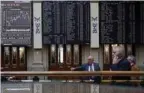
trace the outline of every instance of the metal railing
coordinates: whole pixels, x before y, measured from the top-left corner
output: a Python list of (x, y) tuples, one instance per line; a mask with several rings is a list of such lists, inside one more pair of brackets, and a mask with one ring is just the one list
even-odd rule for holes
[(77, 76), (75, 77), (80, 76), (142, 76), (144, 75), (144, 71), (96, 71), (92, 72), (84, 71), (3, 71), (2, 73), (1, 71), (1, 75), (8, 76)]

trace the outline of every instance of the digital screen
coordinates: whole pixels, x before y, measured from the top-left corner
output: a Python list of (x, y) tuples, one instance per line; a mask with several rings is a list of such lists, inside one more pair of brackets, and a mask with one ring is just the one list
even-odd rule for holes
[(90, 7), (90, 3), (88, 2), (69, 1), (65, 2), (64, 1), (56, 2), (50, 1), (47, 1), (43, 2), (43, 43), (46, 44), (81, 44), (90, 43)]
[(6, 44), (21, 45), (31, 45), (31, 32), (32, 34), (31, 27), (31, 3), (29, 2), (20, 2), (8, 1), (4, 1), (1, 3), (2, 9), (2, 44)]
[(101, 2), (99, 3), (100, 19), (100, 43), (105, 44), (111, 44), (118, 43), (125, 44), (123, 43), (132, 44), (144, 44), (144, 3), (142, 2), (126, 2), (126, 1), (121, 2), (115, 1), (117, 2)]

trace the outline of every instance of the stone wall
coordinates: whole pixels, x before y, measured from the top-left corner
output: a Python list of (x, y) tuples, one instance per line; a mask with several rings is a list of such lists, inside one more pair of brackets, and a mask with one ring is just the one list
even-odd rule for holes
[(57, 81), (53, 82), (38, 82), (32, 83), (32, 82), (27, 83), (17, 82), (2, 83), (1, 88), (1, 93), (144, 93), (144, 88), (140, 87), (131, 87), (117, 86), (103, 85), (99, 85), (84, 83), (78, 83), (80, 82), (75, 83), (69, 82), (70, 83), (66, 82), (60, 82)]

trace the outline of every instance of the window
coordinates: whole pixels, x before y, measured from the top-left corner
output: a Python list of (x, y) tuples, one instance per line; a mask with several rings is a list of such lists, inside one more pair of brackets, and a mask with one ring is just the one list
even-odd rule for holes
[(58, 45), (51, 45), (49, 48), (49, 56), (50, 60), (49, 63), (50, 65), (49, 70), (58, 70), (60, 68), (62, 70), (66, 70), (64, 69), (70, 70), (70, 67), (79, 66), (81, 63), (81, 58), (80, 53), (81, 55), (80, 45), (70, 45), (72, 44), (65, 45), (60, 44)]
[(12, 65), (15, 65), (17, 62), (17, 47), (12, 47)]
[(72, 63), (72, 46), (70, 45), (66, 45), (66, 64), (69, 65)]
[(6, 66), (10, 64), (10, 51), (9, 47), (4, 47), (4, 63)]
[(110, 64), (110, 60), (109, 55), (110, 57), (110, 51), (109, 53), (110, 49), (110, 48), (108, 44), (104, 45), (104, 64)]
[(60, 45), (58, 47), (58, 63), (60, 63), (60, 64), (64, 62), (63, 56), (64, 57), (63, 47), (64, 46)]
[(14, 69), (17, 65), (18, 66), (22, 65), (26, 63), (26, 52), (25, 47), (18, 47), (6, 46), (2, 46), (2, 57), (3, 55), (2, 62), (2, 67), (14, 67)]
[(78, 65), (79, 63), (79, 56), (80, 58), (79, 53), (79, 46), (78, 45), (74, 45), (74, 57), (73, 55), (74, 59), (74, 65)]
[(25, 48), (23, 47), (19, 47), (19, 53), (20, 65), (25, 64)]
[(52, 64), (56, 63), (56, 46), (55, 45), (51, 45), (50, 54), (50, 63)]
[(132, 55), (134, 53), (132, 52), (133, 50), (131, 46), (132, 45), (127, 45), (127, 55)]

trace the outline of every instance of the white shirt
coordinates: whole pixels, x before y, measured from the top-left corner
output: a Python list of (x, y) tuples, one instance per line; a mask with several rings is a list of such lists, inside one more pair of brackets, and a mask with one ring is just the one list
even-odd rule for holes
[(89, 65), (88, 71), (95, 71), (94, 66), (94, 65), (93, 63), (90, 67)]
[[(91, 71), (95, 71), (94, 66), (94, 65), (93, 63), (90, 67), (89, 65), (88, 71), (90, 72)], [(91, 78), (90, 81), (93, 81)]]

